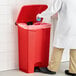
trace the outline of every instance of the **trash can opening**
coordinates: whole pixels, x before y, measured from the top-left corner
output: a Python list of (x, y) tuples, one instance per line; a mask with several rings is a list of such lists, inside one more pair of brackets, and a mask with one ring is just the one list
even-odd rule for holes
[(25, 23), (20, 23), (19, 22), (18, 27), (20, 27), (24, 29), (33, 30), (42, 29), (51, 28), (51, 24), (47, 23), (38, 22), (36, 23), (35, 23), (31, 26), (29, 26)]

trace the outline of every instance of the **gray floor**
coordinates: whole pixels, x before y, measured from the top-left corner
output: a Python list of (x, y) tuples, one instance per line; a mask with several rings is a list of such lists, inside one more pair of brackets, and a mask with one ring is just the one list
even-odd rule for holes
[[(12, 70), (8, 71), (4, 71), (0, 72), (0, 76), (53, 76), (51, 75), (39, 73), (27, 74), (18, 70)], [(55, 76), (68, 76), (64, 74), (64, 70), (67, 69), (68, 69), (68, 62), (64, 62), (66, 63), (61, 63), (61, 64), (60, 68), (56, 75), (52, 75)]]

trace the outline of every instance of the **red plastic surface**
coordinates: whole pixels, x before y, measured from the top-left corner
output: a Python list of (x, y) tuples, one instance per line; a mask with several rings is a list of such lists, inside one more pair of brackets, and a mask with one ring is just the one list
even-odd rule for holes
[(33, 73), (34, 71), (34, 67), (38, 66), (41, 67), (47, 67), (49, 59), (49, 51), (50, 37), (50, 28), (43, 29), (33, 30), (29, 30), (29, 31), (18, 26), (18, 31), (19, 45), (19, 66), (20, 70), (21, 70), (28, 73)]
[[(50, 28), (39, 29), (33, 30), (28, 30), (28, 28), (26, 29), (24, 29), (19, 26), (18, 27), (18, 38), (19, 52), (19, 68), (20, 70), (25, 72), (28, 73), (33, 73), (34, 71), (34, 67), (38, 66), (41, 67), (47, 67), (49, 59), (49, 51), (50, 37)], [(42, 13), (42, 9), (44, 10), (47, 6), (43, 5), (40, 5), (40, 7), (42, 7), (44, 8), (41, 8), (38, 10), (37, 8), (39, 8), (39, 4), (38, 6), (37, 4), (38, 7), (35, 7), (35, 9), (30, 7), (31, 10), (35, 10), (35, 15), (31, 16), (33, 17), (29, 17), (33, 14), (34, 14), (34, 12), (31, 12), (31, 15), (29, 16), (24, 15), (24, 13), (22, 13), (26, 11), (27, 13), (29, 15), (28, 12), (28, 10), (27, 12), (25, 7), (26, 6), (23, 7), (21, 11), (25, 8), (25, 10), (19, 14), (20, 17), (18, 17), (17, 22), (18, 23), (24, 23), (26, 20), (26, 22), (30, 20), (34, 20), (35, 22), (34, 18), (36, 18), (34, 16), (38, 13), (39, 10), (39, 14), (41, 11)], [(32, 26), (31, 24), (29, 27)], [(37, 13), (36, 11), (37, 9)]]
[(32, 21), (34, 24), (36, 21), (36, 16), (37, 14), (42, 12), (46, 10), (48, 7), (47, 5), (26, 5), (22, 7), (18, 17), (16, 23), (26, 23)]

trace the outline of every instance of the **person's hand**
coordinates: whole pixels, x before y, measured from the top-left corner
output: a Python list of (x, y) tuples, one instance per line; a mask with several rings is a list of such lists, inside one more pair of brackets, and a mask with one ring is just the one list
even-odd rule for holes
[(45, 23), (46, 21), (47, 23), (50, 22), (51, 17), (47, 14), (43, 13), (39, 14), (38, 13), (37, 17), (42, 18), (43, 18), (43, 21), (41, 21)]

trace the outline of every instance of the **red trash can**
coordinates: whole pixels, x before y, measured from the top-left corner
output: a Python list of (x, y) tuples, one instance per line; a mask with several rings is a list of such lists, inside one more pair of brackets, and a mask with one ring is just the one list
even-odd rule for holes
[[(33, 5), (31, 7), (33, 6), (33, 11), (34, 10), (37, 11), (35, 10), (37, 8), (39, 8), (39, 11), (38, 9), (37, 12), (31, 14), (30, 16), (32, 15), (33, 16), (33, 20), (31, 17), (28, 17), (25, 15), (25, 12), (28, 12), (23, 10), (25, 10), (27, 6), (22, 7), (21, 11), (16, 22), (18, 27), (18, 37), (19, 53), (19, 68), (20, 70), (25, 72), (28, 73), (32, 73), (34, 72), (34, 68), (37, 67), (47, 67), (49, 59), (49, 53), (50, 37), (50, 32), (51, 24), (45, 23), (35, 23), (36, 21), (36, 15), (40, 12), (44, 11), (46, 9), (46, 5)], [(32, 20), (34, 23), (33, 25), (29, 25), (29, 26), (25, 23)], [(35, 19), (34, 17), (33, 15), (35, 15)], [(36, 8), (34, 9), (34, 6)], [(28, 8), (27, 9), (28, 11)]]

